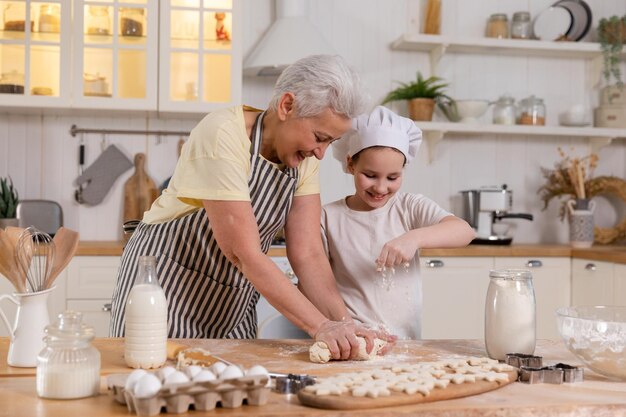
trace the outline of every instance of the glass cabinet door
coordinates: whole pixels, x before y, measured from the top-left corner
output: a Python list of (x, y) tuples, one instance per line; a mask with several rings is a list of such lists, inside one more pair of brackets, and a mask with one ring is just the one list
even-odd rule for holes
[(68, 107), (70, 102), (70, 86), (69, 73), (63, 65), (69, 61), (71, 22), (71, 0), (48, 0), (42, 1), (12, 0), (10, 1), (0, 1), (1, 20), (0, 27), (0, 105), (15, 107)]
[(241, 36), (239, 4), (241, 0), (161, 0), (161, 17), (160, 48), (159, 111), (165, 111), (202, 113), (240, 103), (241, 97)]
[(75, 2), (74, 17), (74, 60), (73, 99), (74, 107), (118, 110), (157, 110), (157, 67), (159, 10), (157, 2), (153, 0), (87, 0)]

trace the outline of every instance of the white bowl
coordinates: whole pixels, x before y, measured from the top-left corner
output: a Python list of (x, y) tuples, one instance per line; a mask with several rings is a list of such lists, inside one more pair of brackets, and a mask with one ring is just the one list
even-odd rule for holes
[(489, 101), (485, 100), (455, 100), (457, 113), (460, 119), (459, 121), (462, 123), (476, 123), (480, 117), (484, 115), (487, 110), (489, 106)]
[(559, 308), (556, 312), (559, 332), (567, 348), (594, 371), (613, 379), (626, 381), (626, 306), (575, 306)]

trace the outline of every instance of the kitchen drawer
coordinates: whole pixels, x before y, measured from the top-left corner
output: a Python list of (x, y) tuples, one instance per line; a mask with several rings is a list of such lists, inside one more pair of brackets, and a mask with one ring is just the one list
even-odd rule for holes
[(77, 256), (71, 262), (67, 270), (68, 277), (67, 294), (67, 299), (98, 299), (111, 298), (117, 278), (118, 271), (122, 257), (114, 256)]
[(109, 333), (109, 325), (111, 316), (110, 309), (111, 299), (95, 299), (93, 300), (67, 300), (67, 309), (81, 312), (83, 316), (83, 323), (94, 328), (96, 338), (97, 337), (108, 337)]

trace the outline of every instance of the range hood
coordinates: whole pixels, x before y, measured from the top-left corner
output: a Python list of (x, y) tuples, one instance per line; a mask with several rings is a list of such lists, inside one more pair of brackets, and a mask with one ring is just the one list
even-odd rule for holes
[(312, 54), (335, 54), (334, 49), (320, 32), (307, 17), (308, 12), (309, 0), (275, 0), (276, 20), (270, 27), (259, 42), (248, 55), (245, 59), (243, 65), (243, 73), (247, 76), (278, 76), (286, 67), (299, 59)]

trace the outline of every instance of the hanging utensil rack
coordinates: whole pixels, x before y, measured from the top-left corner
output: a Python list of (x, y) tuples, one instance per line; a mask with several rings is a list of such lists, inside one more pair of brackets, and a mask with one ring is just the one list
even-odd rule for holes
[(84, 128), (80, 128), (76, 125), (72, 125), (70, 129), (70, 133), (74, 138), (77, 134), (84, 133), (96, 133), (109, 135), (113, 134), (130, 135), (144, 135), (167, 136), (187, 136), (191, 133), (188, 131), (179, 131), (157, 130), (138, 130), (116, 129), (102, 129)]

